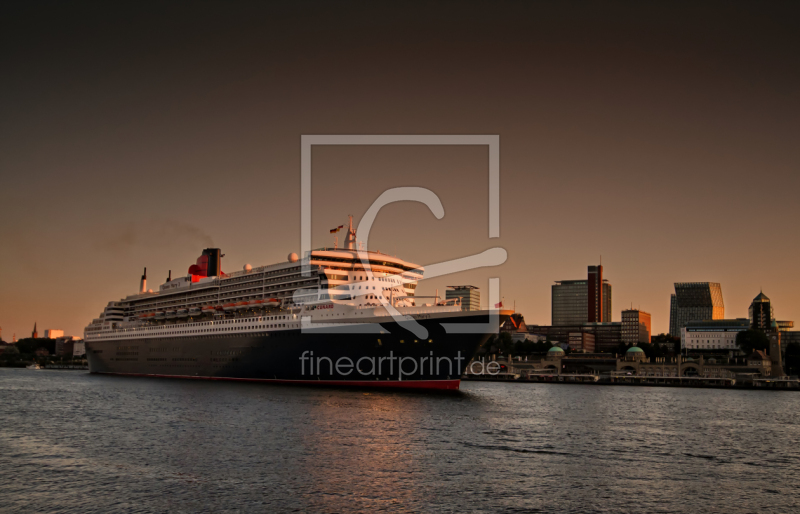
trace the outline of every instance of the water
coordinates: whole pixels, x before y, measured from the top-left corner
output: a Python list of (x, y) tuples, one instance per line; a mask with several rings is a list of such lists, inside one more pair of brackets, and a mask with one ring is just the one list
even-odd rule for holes
[(800, 503), (800, 393), (542, 384), (463, 383), (461, 394), (452, 395), (297, 388), (247, 384), (93, 376), (79, 371), (0, 369), (0, 508), (4, 512), (288, 512), (469, 512), (635, 512), (798, 512)]

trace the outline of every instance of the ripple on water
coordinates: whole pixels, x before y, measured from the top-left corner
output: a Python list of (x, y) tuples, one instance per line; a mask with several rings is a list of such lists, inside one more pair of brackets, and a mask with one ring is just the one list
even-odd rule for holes
[(560, 386), (549, 384), (464, 383), (461, 395), (336, 390), (92, 376), (82, 372), (0, 369), (0, 470), (0, 496), (7, 511), (110, 512), (280, 511), (461, 512), (593, 512), (654, 511), (786, 512), (798, 510), (798, 487), (800, 394), (751, 391)]

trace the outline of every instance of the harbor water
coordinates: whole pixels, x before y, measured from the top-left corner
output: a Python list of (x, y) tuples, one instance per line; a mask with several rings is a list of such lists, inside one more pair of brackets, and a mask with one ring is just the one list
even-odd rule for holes
[(600, 386), (523, 383), (462, 383), (461, 393), (437, 394), (277, 386), (255, 384), (98, 376), (75, 370), (33, 370), (0, 368), (0, 510), (4, 512), (509, 512), (798, 512), (800, 501), (800, 392)]

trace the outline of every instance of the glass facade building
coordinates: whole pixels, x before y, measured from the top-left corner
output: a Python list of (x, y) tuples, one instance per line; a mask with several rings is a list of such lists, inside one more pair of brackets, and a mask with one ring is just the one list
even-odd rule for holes
[[(596, 301), (590, 304), (590, 289), (589, 280), (565, 280), (558, 281), (552, 286), (551, 297), (551, 324), (555, 326), (564, 325), (579, 325), (589, 322), (610, 322), (612, 309), (612, 285), (605, 280), (602, 281), (602, 300), (598, 306)], [(590, 308), (601, 308), (602, 318), (598, 320), (594, 319), (596, 315), (591, 315)]]
[(551, 321), (553, 326), (567, 325), (580, 325), (588, 321), (588, 284), (586, 280), (568, 280), (556, 282), (552, 287), (552, 317)]
[(725, 313), (720, 283), (699, 282), (695, 283), (675, 283), (675, 294), (671, 297), (670, 335), (681, 338), (682, 330), (689, 322), (698, 321), (719, 320), (724, 319)]

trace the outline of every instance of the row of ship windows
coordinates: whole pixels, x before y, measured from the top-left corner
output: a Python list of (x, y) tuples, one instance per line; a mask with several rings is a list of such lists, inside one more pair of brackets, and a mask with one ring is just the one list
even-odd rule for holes
[[(299, 332), (280, 331), (269, 335), (275, 338), (295, 338), (299, 336)], [(253, 334), (241, 333), (234, 333), (232, 334), (225, 334), (229, 337), (248, 337)], [(102, 354), (103, 350), (87, 348), (87, 352), (97, 354)], [(208, 335), (196, 335), (189, 339), (202, 338), (210, 338), (216, 336)], [(173, 347), (172, 351), (178, 351), (179, 347)], [(153, 342), (160, 342), (160, 339), (154, 339)]]
[[(159, 347), (157, 348), (150, 348), (147, 350), (151, 353), (179, 352), (182, 349), (179, 347)], [(211, 354), (214, 355), (239, 355), (243, 353), (243, 350), (227, 350), (225, 351), (212, 351)], [(133, 356), (138, 355), (138, 351), (136, 352), (132, 352), (118, 351), (121, 349), (134, 348), (138, 349), (138, 347), (118, 347), (116, 355), (119, 356)]]
[[(172, 358), (171, 361), (174, 362), (197, 362), (197, 358)], [(114, 357), (110, 360), (118, 362), (125, 361), (134, 361), (138, 362), (138, 358), (121, 358), (117, 357), (116, 360)], [(149, 362), (165, 362), (169, 360), (166, 358), (147, 358), (146, 360)], [(94, 353), (100, 353), (99, 351)]]
[[(288, 316), (284, 315), (278, 316), (268, 316), (242, 320), (224, 320), (213, 322), (205, 322), (201, 325), (216, 324), (247, 323), (268, 321), (283, 320), (288, 319)], [(164, 326), (154, 326), (152, 327), (146, 327), (131, 329), (121, 329), (125, 332), (137, 332), (146, 331), (163, 330)], [(110, 332), (113, 330), (107, 330), (104, 332)], [(247, 328), (246, 326), (241, 328)]]
[[(159, 333), (158, 335), (171, 335), (194, 334), (206, 333), (237, 330), (243, 329), (248, 330), (256, 329), (279, 328), (284, 328), (288, 325), (285, 323), (279, 323), (277, 324), (272, 324), (261, 326), (251, 325), (253, 326), (233, 327), (226, 327), (202, 329), (188, 330), (173, 330)], [(138, 335), (136, 334), (129, 334), (118, 334), (104, 335), (103, 338), (127, 338)]]
[[(219, 295), (219, 291), (227, 291), (233, 288), (243, 286), (241, 284), (219, 288), (221, 289), (206, 292), (200, 295), (196, 295), (188, 293), (178, 296), (171, 297), (170, 301), (166, 302), (158, 300), (137, 304), (140, 311), (144, 306), (144, 310), (163, 307), (167, 307), (181, 305), (185, 304), (187, 300), (197, 303), (205, 302), (216, 299)], [(302, 281), (296, 283), (303, 285), (316, 282), (315, 279)], [(291, 278), (287, 276), (281, 280)]]
[[(129, 315), (139, 314), (161, 309), (166, 309), (172, 307), (179, 307), (184, 308), (197, 307), (215, 302), (219, 299), (223, 299), (227, 300), (233, 297), (239, 297), (253, 299), (257, 296), (262, 294), (264, 290), (260, 288), (246, 291), (238, 291), (231, 293), (209, 295), (208, 297), (194, 297), (187, 300), (183, 300), (167, 302), (159, 302), (137, 305)], [(275, 296), (280, 296), (287, 293), (291, 293), (294, 289), (281, 290), (277, 287), (270, 287), (265, 290), (270, 291)]]
[[(303, 286), (317, 283), (317, 279), (306, 279), (306, 280), (287, 282), (270, 286), (267, 286), (255, 284), (247, 284), (247, 286), (253, 286), (258, 285), (258, 289), (273, 290), (289, 288), (295, 288)], [(239, 292), (245, 291), (241, 289), (242, 285), (237, 286), (230, 286), (221, 288), (221, 291), (228, 291), (235, 290)]]

